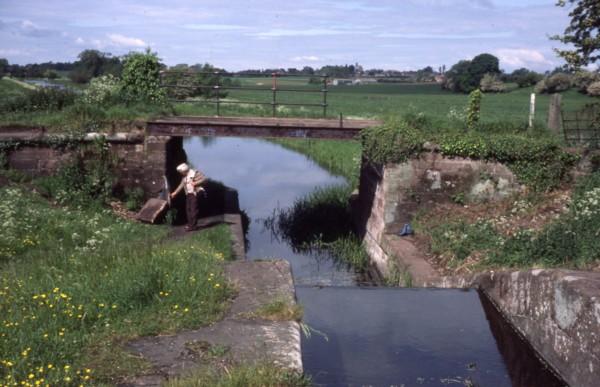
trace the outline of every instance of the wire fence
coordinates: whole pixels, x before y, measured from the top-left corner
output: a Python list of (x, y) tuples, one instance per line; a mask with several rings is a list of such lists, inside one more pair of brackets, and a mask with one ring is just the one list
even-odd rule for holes
[(566, 144), (574, 146), (585, 146), (593, 148), (600, 148), (600, 104), (595, 103), (586, 105), (583, 109), (573, 112), (562, 112), (563, 130)]
[[(328, 101), (327, 103), (329, 76), (325, 75), (310, 75), (311, 78), (318, 80), (317, 84), (318, 88), (301, 88), (285, 86), (281, 87), (279, 82), (283, 78), (306, 78), (307, 75), (286, 74), (274, 72), (269, 74), (259, 73), (243, 73), (239, 74), (217, 71), (212, 72), (200, 71), (161, 71), (161, 87), (167, 89), (167, 94), (173, 97), (169, 101), (177, 103), (211, 104), (215, 106), (215, 112), (217, 116), (221, 116), (221, 106), (225, 104), (232, 104), (266, 106), (271, 106), (273, 117), (277, 116), (278, 106), (285, 106), (318, 108), (322, 110), (323, 117), (327, 116)], [(224, 98), (226, 91), (246, 91), (265, 92), (270, 98), (269, 102), (253, 100), (243, 101)], [(320, 98), (315, 98), (315, 102), (287, 102), (282, 100), (282, 96), (288, 93), (320, 94)], [(271, 87), (246, 86), (234, 81), (249, 77), (270, 79)], [(190, 95), (201, 96), (201, 98), (186, 98)]]

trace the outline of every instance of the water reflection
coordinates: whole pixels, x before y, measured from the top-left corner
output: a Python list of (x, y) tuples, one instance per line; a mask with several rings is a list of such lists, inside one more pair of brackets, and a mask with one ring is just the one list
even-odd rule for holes
[[(512, 386), (512, 382), (487, 320), (476, 291), (417, 289), (354, 288), (317, 288), (299, 287), (296, 292), (304, 308), (304, 321), (311, 327), (323, 333), (326, 337), (316, 334), (302, 340), (305, 372), (311, 375), (316, 386), (362, 386), (418, 385), (429, 386), (451, 385), (464, 386)], [(539, 374), (539, 364), (528, 371), (533, 375)]]
[(291, 262), (296, 284), (327, 285), (351, 285), (355, 283), (355, 273), (350, 269), (322, 255), (296, 251), (286, 242), (278, 239), (263, 222), (272, 215), (277, 208), (288, 208), (299, 198), (319, 187), (346, 183), (344, 179), (330, 174), (304, 156), (263, 140), (234, 138), (217, 138), (208, 142), (199, 138), (189, 138), (183, 144), (190, 162), (210, 177), (238, 190), (240, 206), (247, 213), (251, 220), (248, 236), (249, 243), (248, 258), (283, 258)]

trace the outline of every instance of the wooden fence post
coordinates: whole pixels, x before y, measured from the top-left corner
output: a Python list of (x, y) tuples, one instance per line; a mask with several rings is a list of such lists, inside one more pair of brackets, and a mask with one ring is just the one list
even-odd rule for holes
[(549, 130), (555, 134), (560, 135), (562, 117), (561, 116), (561, 111), (562, 95), (557, 93), (551, 96), (548, 114), (548, 121), (547, 125)]
[(536, 97), (535, 93), (532, 93), (530, 97), (530, 103), (529, 122), (529, 130), (531, 131), (533, 127), (533, 124), (535, 116), (535, 103)]

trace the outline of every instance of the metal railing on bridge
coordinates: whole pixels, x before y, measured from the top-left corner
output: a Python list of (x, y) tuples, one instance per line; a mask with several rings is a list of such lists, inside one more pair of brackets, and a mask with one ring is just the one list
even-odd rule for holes
[[(309, 107), (322, 109), (322, 116), (326, 118), (328, 105), (327, 99), (329, 75), (305, 75), (287, 74), (275, 72), (269, 73), (234, 73), (219, 71), (210, 72), (202, 71), (189, 71), (166, 70), (161, 72), (161, 87), (167, 89), (168, 94), (176, 94), (176, 92), (169, 93), (169, 90), (188, 89), (199, 91), (205, 91), (200, 98), (170, 98), (170, 101), (175, 103), (210, 104), (215, 106), (217, 116), (221, 116), (221, 105), (230, 104), (266, 106), (271, 106), (273, 118), (277, 116), (278, 106)], [(260, 101), (226, 99), (222, 91), (261, 91), (269, 94), (270, 102)], [(278, 81), (283, 78), (311, 78), (319, 80), (316, 84), (319, 88), (280, 87)], [(320, 94), (319, 102), (304, 103), (300, 102), (286, 102), (281, 100), (281, 96), (287, 93), (299, 93)], [(245, 78), (263, 78), (271, 80), (271, 87), (245, 86), (240, 82), (236, 84), (233, 80), (241, 80)]]

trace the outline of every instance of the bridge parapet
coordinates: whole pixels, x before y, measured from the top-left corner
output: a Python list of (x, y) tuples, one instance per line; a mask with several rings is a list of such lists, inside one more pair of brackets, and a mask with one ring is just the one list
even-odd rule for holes
[(381, 125), (381, 121), (375, 120), (341, 119), (313, 119), (291, 118), (259, 117), (177, 117), (173, 118), (165, 118), (149, 121), (146, 129), (148, 135), (163, 136), (209, 136), (269, 138), (307, 138), (352, 140), (357, 138), (361, 130), (370, 127)]

